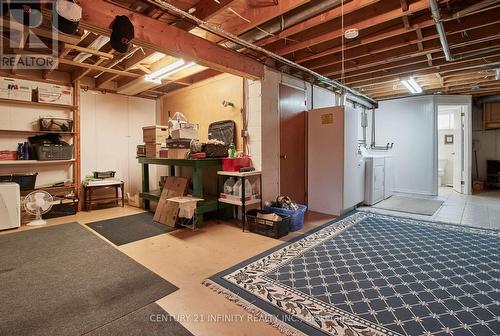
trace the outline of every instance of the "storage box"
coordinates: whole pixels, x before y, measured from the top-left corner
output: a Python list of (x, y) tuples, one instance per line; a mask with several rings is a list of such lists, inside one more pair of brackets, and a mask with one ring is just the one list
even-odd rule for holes
[(78, 212), (78, 204), (79, 200), (75, 197), (69, 198), (59, 198), (55, 197), (54, 201), (55, 203), (50, 210), (46, 213), (42, 215), (42, 218), (45, 219), (61, 217), (65, 216), (74, 215)]
[(54, 118), (50, 117), (48, 118), (40, 118), (39, 121), (39, 127), (41, 131), (46, 131), (67, 132), (72, 132), (74, 124), (73, 120), (69, 119), (59, 118)]
[(38, 83), (38, 87), (36, 91), (37, 95), (37, 100), (38, 102), (58, 104), (65, 105), (73, 105), (73, 88), (69, 86), (56, 85), (44, 83)]
[(249, 167), (251, 166), (251, 160), (249, 156), (245, 156), (241, 158), (222, 158), (222, 167), (223, 171), (236, 172), (240, 172), (238, 171), (242, 168)]
[(36, 180), (38, 173), (33, 173), (35, 174), (14, 175), (14, 174), (10, 175), (6, 175), (0, 176), (0, 182), (11, 182), (19, 184), (21, 192), (22, 191), (30, 191), (35, 189)]
[(18, 155), (17, 151), (10, 151), (6, 150), (8, 151), (0, 151), (0, 160), (16, 160), (18, 159)]
[(7, 99), (26, 101), (32, 101), (32, 88), (29, 82), (17, 79), (8, 78), (0, 77), (0, 98)]
[(269, 207), (265, 207), (264, 210), (276, 213), (281, 216), (290, 216), (290, 231), (296, 231), (302, 229), (304, 224), (304, 216), (307, 209), (306, 205), (302, 205), (298, 204), (299, 210), (292, 210), (281, 208)]
[(273, 221), (266, 219), (257, 217), (258, 213), (268, 214), (272, 212), (261, 210), (254, 209), (246, 212), (246, 221), (248, 225), (249, 231), (268, 236), (274, 238), (280, 238), (288, 234), (289, 230), (290, 217), (286, 216), (279, 216), (282, 217), (281, 221)]
[(168, 158), (168, 149), (166, 148), (161, 148), (159, 153), (159, 157), (162, 158)]
[(147, 143), (164, 143), (168, 137), (168, 127), (166, 126), (157, 125), (153, 126), (143, 127), (143, 141)]
[(186, 159), (187, 155), (189, 155), (190, 151), (189, 149), (169, 149), (168, 152), (168, 158), (171, 159)]
[(146, 143), (146, 157), (149, 158), (155, 158), (159, 157), (161, 147), (161, 143)]
[(136, 151), (137, 157), (145, 157), (146, 155), (146, 145), (137, 145), (137, 153)]
[(196, 124), (192, 124), (186, 123), (180, 125), (180, 128), (170, 130), (170, 136), (174, 139), (199, 139), (198, 132), (198, 125)]
[(485, 189), (485, 185), (484, 181), (474, 181), (473, 184), (473, 190), (476, 191), (483, 191)]
[(60, 160), (71, 160), (73, 155), (73, 145), (47, 144), (31, 144), (31, 147), (36, 156), (37, 160), (43, 161)]

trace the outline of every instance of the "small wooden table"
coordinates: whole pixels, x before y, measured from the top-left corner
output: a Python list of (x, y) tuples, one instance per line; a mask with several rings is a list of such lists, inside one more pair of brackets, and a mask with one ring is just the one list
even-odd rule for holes
[[(109, 184), (97, 185), (85, 186), (83, 187), (84, 193), (84, 199), (83, 206), (86, 211), (92, 211), (92, 205), (102, 203), (100, 204), (114, 202), (117, 207), (121, 200), (121, 206), (124, 207), (124, 182), (114, 182)], [(93, 198), (94, 191), (99, 190), (103, 190), (106, 189), (114, 189), (115, 193), (114, 197), (107, 197)], [(121, 198), (119, 195), (118, 189), (121, 189)]]

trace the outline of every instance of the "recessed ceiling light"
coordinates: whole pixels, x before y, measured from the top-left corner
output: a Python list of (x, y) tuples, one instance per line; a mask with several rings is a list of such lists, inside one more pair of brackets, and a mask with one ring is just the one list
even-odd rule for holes
[(351, 29), (347, 29), (344, 34), (346, 39), (353, 39), (359, 36), (359, 30), (357, 28), (353, 28)]

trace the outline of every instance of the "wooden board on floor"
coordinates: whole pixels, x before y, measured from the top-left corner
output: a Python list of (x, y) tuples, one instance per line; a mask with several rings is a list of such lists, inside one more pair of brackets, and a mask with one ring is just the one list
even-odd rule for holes
[(169, 198), (180, 196), (185, 196), (187, 192), (188, 183), (188, 179), (180, 177), (169, 176), (166, 180), (153, 220), (166, 225), (173, 227), (175, 227), (177, 219), (179, 205), (177, 203), (168, 201)]

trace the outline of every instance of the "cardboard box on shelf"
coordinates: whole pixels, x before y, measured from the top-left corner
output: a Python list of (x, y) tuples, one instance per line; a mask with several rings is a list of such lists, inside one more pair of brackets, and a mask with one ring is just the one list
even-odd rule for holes
[(179, 127), (170, 130), (170, 134), (173, 139), (199, 139), (198, 131), (198, 127), (199, 128), (197, 124), (184, 123), (179, 125)]
[(38, 102), (51, 103), (55, 104), (68, 105), (73, 105), (73, 88), (69, 86), (57, 85), (50, 84), (44, 83), (38, 83), (37, 94)]
[(168, 158), (171, 159), (185, 159), (189, 153), (191, 151), (188, 149), (169, 149), (168, 152)]
[(146, 157), (149, 158), (156, 158), (160, 157), (161, 143), (146, 143)]
[(10, 78), (0, 77), (0, 98), (7, 99), (26, 101), (32, 101), (32, 87), (30, 82), (23, 80)]
[(159, 125), (155, 125), (153, 126), (143, 127), (143, 141), (147, 143), (164, 143), (168, 137), (168, 127), (166, 126)]

